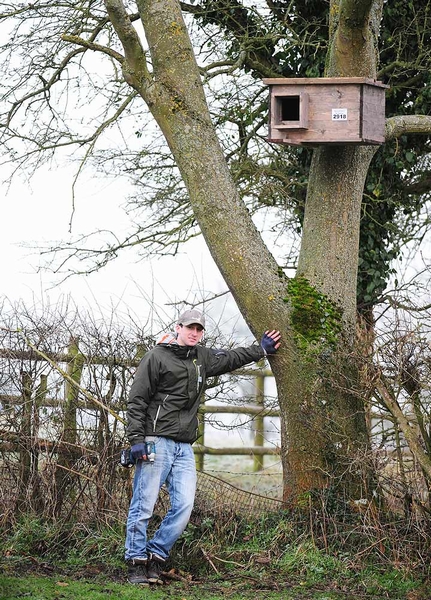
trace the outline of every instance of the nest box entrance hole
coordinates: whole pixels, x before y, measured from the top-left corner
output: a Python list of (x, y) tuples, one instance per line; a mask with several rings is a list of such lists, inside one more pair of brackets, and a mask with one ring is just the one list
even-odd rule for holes
[(281, 121), (300, 121), (300, 96), (298, 95), (296, 96), (279, 97), (279, 101), (281, 110)]
[(308, 94), (303, 92), (296, 94), (284, 94), (282, 93), (274, 95), (275, 107), (275, 121), (274, 126), (278, 129), (307, 129), (308, 125)]

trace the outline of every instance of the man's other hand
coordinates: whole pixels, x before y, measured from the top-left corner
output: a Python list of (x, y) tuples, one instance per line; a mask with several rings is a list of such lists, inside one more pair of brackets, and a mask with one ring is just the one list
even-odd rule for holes
[(147, 458), (147, 449), (146, 444), (142, 442), (131, 446), (131, 450), (130, 451), (132, 456), (134, 460), (135, 461), (144, 459), (145, 461)]

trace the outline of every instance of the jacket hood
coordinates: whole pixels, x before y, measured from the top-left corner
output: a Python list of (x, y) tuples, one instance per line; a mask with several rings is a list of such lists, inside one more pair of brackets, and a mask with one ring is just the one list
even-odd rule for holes
[(156, 345), (166, 348), (172, 351), (180, 358), (184, 358), (195, 357), (197, 353), (195, 346), (180, 346), (177, 341), (177, 337), (175, 333), (171, 332), (167, 332), (162, 335), (156, 343)]
[(178, 345), (176, 334), (172, 332), (169, 332), (165, 333), (157, 340), (156, 345), (163, 345), (167, 346), (173, 344)]

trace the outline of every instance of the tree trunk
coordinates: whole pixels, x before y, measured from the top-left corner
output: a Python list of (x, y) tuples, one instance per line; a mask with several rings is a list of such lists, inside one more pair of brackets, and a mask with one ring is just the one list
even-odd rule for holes
[[(353, 357), (356, 323), (356, 295), (361, 207), (364, 186), (370, 162), (377, 148), (364, 146), (322, 146), (314, 151), (310, 173), (303, 227), (303, 233), (296, 277), (302, 284), (302, 317), (297, 335), (297, 360), (288, 379), (279, 376), (281, 396), (287, 400), (283, 450), (285, 454), (285, 493), (297, 495), (317, 487), (340, 487), (342, 494), (352, 499), (370, 496), (372, 490), (373, 474), (367, 460), (369, 441), (364, 399), (360, 386), (361, 377)], [(325, 75), (329, 77), (365, 76), (375, 79), (376, 63), (375, 35), (381, 16), (382, 0), (343, 1), (331, 0), (330, 44)], [(323, 303), (326, 307), (320, 317), (324, 322), (318, 343), (309, 327), (304, 329), (304, 321), (310, 321), (310, 311)], [(317, 302), (309, 303), (313, 291), (320, 295)], [(331, 303), (336, 312), (329, 316)], [(337, 339), (336, 345), (331, 341), (334, 334)]]
[[(322, 369), (328, 372), (331, 361), (353, 341), (360, 210), (362, 193), (368, 166), (374, 150), (357, 148), (329, 148), (316, 151), (311, 172), (298, 274), (294, 285), (289, 283), (265, 245), (237, 191), (211, 121), (193, 51), (177, 0), (138, 0), (138, 6), (151, 56), (152, 72), (150, 72), (142, 45), (128, 18), (121, 0), (105, 0), (110, 19), (124, 47), (123, 72), (126, 80), (144, 99), (166, 138), (188, 190), (194, 213), (211, 253), (251, 330), (258, 338), (268, 327), (282, 330), (283, 347), (271, 361), (277, 384), (281, 413), (285, 497), (299, 498), (311, 490), (328, 486), (334, 474), (347, 474), (342, 483), (354, 480), (353, 493), (363, 495), (360, 482), (346, 467), (346, 460), (367, 448), (364, 411), (356, 395), (345, 391), (356, 387), (357, 374), (350, 364), (338, 373), (332, 386), (328, 386), (328, 377), (322, 377)], [(333, 45), (328, 63), (335, 69), (349, 44), (345, 32), (352, 30), (353, 49), (357, 52), (363, 28), (372, 2), (343, 2), (337, 18), (341, 29), (333, 24)], [(350, 68), (344, 59), (342, 75), (356, 75), (344, 71)], [(355, 25), (348, 18), (348, 9), (355, 13)], [(366, 52), (363, 48), (360, 53), (362, 69)], [(371, 57), (367, 69), (376, 68)], [(305, 311), (301, 301), (312, 303)]]
[[(357, 499), (370, 492), (370, 476), (365, 470), (368, 440), (364, 403), (358, 391), (359, 375), (352, 356), (354, 344), (356, 315), (356, 287), (359, 241), (360, 214), (363, 188), (370, 160), (374, 153), (372, 148), (343, 147), (333, 146), (315, 149), (310, 174), (301, 247), (296, 276), (302, 307), (292, 297), (294, 308), (298, 313), (296, 332), (296, 361), (287, 378), (281, 373), (277, 379), (282, 397), (286, 399), (285, 412), (288, 418), (284, 419), (285, 491), (287, 495), (300, 495), (314, 488), (341, 485), (344, 494)], [(356, 462), (356, 468), (347, 467)]]

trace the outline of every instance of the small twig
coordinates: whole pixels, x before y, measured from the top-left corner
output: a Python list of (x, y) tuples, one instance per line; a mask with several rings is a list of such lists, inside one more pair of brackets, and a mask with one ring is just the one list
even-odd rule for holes
[(225, 560), (215, 556), (214, 559), (215, 559), (220, 562), (227, 564), (231, 564), (237, 566), (241, 568), (246, 568), (246, 565), (235, 562), (236, 561)]
[(176, 581), (180, 581), (186, 583), (190, 583), (190, 582), (187, 578), (176, 573), (172, 570), (170, 571), (163, 571), (162, 574), (163, 578), (172, 580)]
[(201, 549), (202, 553), (205, 559), (211, 566), (218, 575), (220, 573), (208, 555), (202, 547)]
[[(358, 557), (370, 550), (374, 547), (380, 545), (380, 550), (381, 548), (383, 543), (387, 538), (388, 537), (385, 537), (378, 540), (366, 548), (358, 552), (357, 551), (356, 557)], [(384, 554), (381, 549), (382, 555), (383, 554)]]

